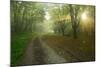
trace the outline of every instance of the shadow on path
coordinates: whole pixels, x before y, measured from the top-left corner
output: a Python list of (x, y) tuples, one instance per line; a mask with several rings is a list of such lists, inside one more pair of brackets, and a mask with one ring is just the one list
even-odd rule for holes
[(34, 62), (33, 64), (37, 64), (35, 65), (39, 64), (37, 65), (41, 64), (45, 64), (46, 63), (45, 60), (46, 56), (44, 50), (40, 41), (40, 38), (35, 38), (34, 42), (33, 43), (34, 47), (33, 45), (33, 49), (34, 53), (33, 51), (34, 57), (33, 63)]
[(46, 64), (45, 62), (45, 58), (46, 56), (44, 52), (44, 49), (42, 47), (42, 43), (41, 45), (40, 38), (38, 37), (33, 40), (34, 39), (32, 39), (27, 46), (27, 47), (24, 53), (23, 54), (23, 55), (20, 62), (16, 65), (19, 66), (35, 65)]

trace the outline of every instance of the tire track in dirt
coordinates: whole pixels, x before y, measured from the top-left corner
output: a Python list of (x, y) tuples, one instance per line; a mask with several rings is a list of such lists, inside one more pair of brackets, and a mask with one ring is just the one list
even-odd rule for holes
[(47, 64), (59, 63), (63, 63), (67, 61), (62, 57), (57, 54), (53, 49), (43, 42), (41, 37), (36, 37), (34, 40), (30, 41), (30, 42), (27, 46), (26, 51), (25, 51), (23, 56), (21, 60), (17, 66), (21, 66), (34, 65)]

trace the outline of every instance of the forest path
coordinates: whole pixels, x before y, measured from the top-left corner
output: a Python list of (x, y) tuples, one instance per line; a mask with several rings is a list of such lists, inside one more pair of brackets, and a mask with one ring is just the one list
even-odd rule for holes
[(44, 64), (57, 63), (62, 63), (67, 62), (64, 58), (60, 56), (50, 47), (46, 44), (45, 45), (45, 41), (44, 43), (41, 37), (36, 37), (34, 40), (30, 41), (30, 42), (27, 47), (25, 52), (21, 60), (18, 65), (18, 66), (31, 65), (37, 65)]

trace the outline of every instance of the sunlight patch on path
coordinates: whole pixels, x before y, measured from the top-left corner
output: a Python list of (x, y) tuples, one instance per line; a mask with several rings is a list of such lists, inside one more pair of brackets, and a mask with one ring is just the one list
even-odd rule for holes
[(48, 63), (46, 64), (51, 63), (62, 63), (67, 62), (64, 58), (60, 56), (51, 48), (47, 45), (40, 39), (40, 40), (42, 44), (42, 46), (47, 56), (45, 59), (45, 61)]

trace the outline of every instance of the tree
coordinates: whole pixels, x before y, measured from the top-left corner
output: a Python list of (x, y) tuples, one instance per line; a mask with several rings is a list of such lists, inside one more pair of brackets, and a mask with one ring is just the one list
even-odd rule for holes
[(68, 14), (67, 12), (66, 14), (67, 8), (65, 6), (67, 5), (63, 4), (65, 5), (61, 4), (56, 4), (58, 5), (55, 5), (51, 8), (50, 13), (52, 17), (51, 16), (51, 20), (53, 20), (54, 24), (54, 29), (55, 33), (60, 34), (64, 36), (66, 34), (65, 30), (67, 25), (66, 23), (67, 19), (66, 18)]
[(11, 27), (12, 32), (17, 32), (15, 33), (24, 32), (30, 32), (34, 31), (35, 32), (36, 31), (36, 27), (35, 27), (37, 23), (43, 22), (45, 13), (43, 8), (44, 8), (42, 4), (35, 3), (22, 1), (11, 1), (11, 25), (12, 29)]
[(75, 5), (69, 4), (69, 11), (71, 19), (72, 26), (73, 32), (73, 37), (76, 38), (77, 38), (78, 29), (80, 21), (80, 14), (82, 10), (83, 12), (84, 7), (83, 7), (79, 5)]

